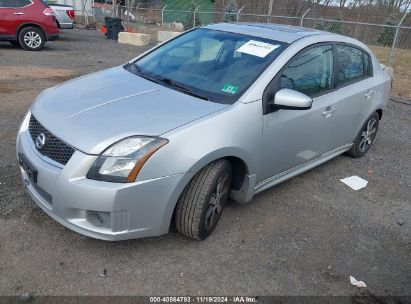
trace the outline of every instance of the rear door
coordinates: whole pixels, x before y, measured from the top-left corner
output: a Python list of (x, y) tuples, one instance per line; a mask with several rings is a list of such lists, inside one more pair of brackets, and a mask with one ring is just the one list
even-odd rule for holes
[(335, 79), (339, 99), (338, 108), (335, 114), (339, 125), (338, 131), (338, 135), (342, 143), (352, 143), (363, 123), (368, 117), (373, 106), (376, 90), (372, 75), (372, 67), (371, 58), (369, 54), (363, 50), (355, 46), (348, 44), (337, 43), (335, 46), (336, 68)]

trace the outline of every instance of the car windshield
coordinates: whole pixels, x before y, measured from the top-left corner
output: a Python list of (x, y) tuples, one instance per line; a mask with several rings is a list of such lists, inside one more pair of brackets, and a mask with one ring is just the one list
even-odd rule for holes
[(182, 35), (141, 58), (132, 64), (126, 65), (126, 69), (142, 77), (190, 95), (214, 102), (232, 104), (245, 92), (275, 58), (283, 51), (286, 46), (283, 42), (235, 33), (200, 28)]

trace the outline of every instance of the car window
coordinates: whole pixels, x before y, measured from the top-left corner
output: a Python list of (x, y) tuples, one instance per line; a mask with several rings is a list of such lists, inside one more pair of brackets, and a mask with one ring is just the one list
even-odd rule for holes
[(299, 54), (287, 64), (280, 77), (280, 89), (286, 88), (298, 91), (312, 97), (320, 94), (332, 88), (333, 70), (333, 56), (332, 45), (320, 45), (311, 48)]
[(252, 84), (255, 80), (285, 48), (287, 44), (279, 41), (246, 35), (200, 28), (179, 36), (135, 62), (141, 75), (165, 80), (170, 88), (177, 90), (183, 88), (193, 94), (200, 95), (211, 101), (230, 104), (235, 102)]
[(15, 0), (16, 4), (16, 7), (23, 7), (28, 5), (32, 3), (31, 2), (30, 0)]
[(337, 45), (337, 59), (338, 83), (339, 85), (349, 83), (366, 75), (365, 70), (370, 68), (364, 64), (363, 51), (357, 48), (344, 45)]
[(0, 7), (16, 7), (15, 2), (15, 0), (0, 0)]
[(363, 52), (364, 62), (364, 72), (366, 76), (371, 76), (372, 74), (372, 63), (371, 58), (369, 54), (365, 52)]

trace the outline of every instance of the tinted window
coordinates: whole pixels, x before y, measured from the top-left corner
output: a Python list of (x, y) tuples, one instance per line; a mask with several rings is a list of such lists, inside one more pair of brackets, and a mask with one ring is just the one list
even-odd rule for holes
[(278, 41), (245, 35), (227, 32), (205, 29), (198, 29), (182, 35), (160, 47), (137, 61), (135, 65), (138, 69), (141, 76), (147, 76), (162, 80), (171, 88), (176, 90), (184, 88), (211, 101), (223, 103), (234, 103), (265, 69), (284, 49), (286, 44)]
[(13, 2), (16, 0), (0, 0), (0, 7), (16, 7), (15, 3)]
[(30, 0), (14, 0), (15, 2), (16, 7), (23, 7), (28, 5), (32, 3), (31, 2)]
[(339, 84), (343, 84), (351, 82), (357, 79), (361, 78), (366, 75), (365, 68), (367, 68), (364, 63), (363, 56), (363, 51), (357, 48), (343, 45), (337, 45), (337, 60), (338, 82)]
[(333, 70), (333, 56), (332, 45), (322, 45), (313, 47), (299, 54), (289, 63), (280, 76), (280, 89), (285, 88), (292, 89), (311, 96), (317, 95), (332, 88)]
[(23, 7), (28, 5), (32, 3), (31, 2), (30, 0), (15, 0), (16, 2), (16, 6), (19, 7)]
[(364, 52), (363, 51), (364, 63), (364, 71), (366, 76), (371, 76), (372, 74), (372, 63), (370, 55)]

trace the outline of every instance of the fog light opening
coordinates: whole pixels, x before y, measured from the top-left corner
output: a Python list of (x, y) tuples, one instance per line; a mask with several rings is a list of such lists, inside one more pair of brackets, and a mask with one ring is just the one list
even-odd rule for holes
[(100, 227), (110, 227), (110, 214), (109, 212), (105, 212), (91, 211), (87, 210), (89, 211), (86, 211), (86, 219), (87, 221), (95, 226)]

